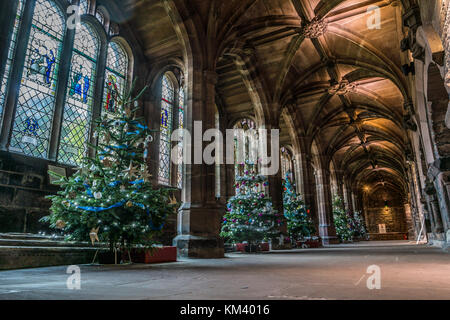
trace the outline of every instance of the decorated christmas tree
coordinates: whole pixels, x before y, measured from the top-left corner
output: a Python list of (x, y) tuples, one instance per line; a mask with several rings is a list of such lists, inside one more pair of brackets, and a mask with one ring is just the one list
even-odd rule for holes
[(158, 233), (162, 230), (167, 216), (173, 213), (177, 202), (169, 197), (170, 188), (153, 189), (150, 180), (150, 176), (146, 162), (149, 145), (152, 140), (151, 131), (144, 125), (142, 119), (135, 118), (138, 107), (137, 101), (143, 93), (145, 89), (135, 98), (128, 94), (118, 100), (116, 112), (106, 114), (96, 121), (95, 137), (99, 140), (98, 145), (90, 145), (92, 156), (83, 158), (82, 167), (72, 176), (68, 178), (52, 173), (61, 179), (59, 183), (61, 188), (57, 195), (49, 196), (52, 201), (51, 214), (42, 220), (50, 222), (51, 227), (62, 230), (67, 235), (67, 240), (83, 241), (91, 240), (93, 245), (95, 241), (108, 242), (112, 251), (117, 247), (129, 247), (136, 244), (150, 244), (152, 236)]
[(252, 245), (275, 238), (280, 235), (281, 215), (273, 209), (271, 198), (266, 195), (263, 188), (268, 186), (267, 178), (261, 175), (257, 175), (253, 172), (245, 171), (243, 176), (236, 177), (236, 195), (230, 199), (227, 205), (227, 212), (223, 218), (223, 222), (221, 236), (227, 240), (236, 243), (245, 241)]
[(353, 217), (355, 228), (354, 236), (360, 239), (366, 239), (367, 237), (367, 232), (365, 224), (363, 219), (361, 215), (358, 211), (355, 211)]
[(315, 234), (316, 230), (313, 222), (309, 215), (304, 203), (299, 195), (295, 192), (295, 184), (292, 183), (291, 177), (291, 173), (287, 171), (284, 181), (283, 180), (284, 192), (283, 199), (284, 215), (287, 221), (287, 225), (289, 236), (292, 241), (302, 240), (306, 237), (310, 237)]
[(351, 241), (353, 238), (355, 228), (351, 213), (345, 212), (343, 202), (340, 197), (336, 196), (333, 203), (333, 212), (334, 222), (336, 230), (337, 235), (341, 241)]

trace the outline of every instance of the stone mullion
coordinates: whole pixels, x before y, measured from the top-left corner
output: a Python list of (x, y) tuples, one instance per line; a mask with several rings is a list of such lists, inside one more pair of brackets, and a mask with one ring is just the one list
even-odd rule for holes
[(76, 32), (76, 29), (67, 28), (64, 39), (63, 50), (62, 48), (58, 80), (55, 102), (55, 109), (52, 124), (52, 130), (49, 147), (49, 159), (53, 161), (57, 161), (63, 119), (65, 102), (66, 97), (68, 80), (70, 75), (72, 54), (74, 41)]
[(330, 173), (327, 169), (322, 169), (319, 173), (318, 179), (319, 183), (319, 188), (322, 192), (321, 197), (319, 197), (321, 203), (317, 205), (322, 209), (320, 214), (321, 218), (319, 228), (320, 226), (320, 234), (322, 238), (323, 244), (337, 243), (336, 231), (335, 230), (333, 217), (331, 197), (331, 186)]
[(11, 5), (5, 5), (9, 2), (2, 1), (0, 4), (0, 38), (0, 42), (4, 44), (2, 49), (0, 51), (0, 86), (1, 88), (1, 83), (4, 76), (5, 69), (9, 51), (9, 47), (11, 42), (13, 32), (14, 22), (16, 17), (16, 13), (18, 5), (18, 1), (14, 1)]
[[(181, 88), (177, 86), (175, 91), (174, 92), (174, 100), (172, 116), (172, 122), (173, 124), (172, 133), (179, 128), (180, 123), (179, 122), (179, 105), (180, 107), (179, 94)], [(176, 188), (178, 188), (178, 165), (174, 163), (173, 164), (171, 160), (171, 176), (170, 181), (171, 179), (171, 185)], [(171, 142), (171, 150), (179, 143), (177, 142)]]
[(18, 96), (22, 74), (25, 63), (25, 58), (28, 41), (31, 31), (31, 26), (35, 5), (35, 1), (26, 1), (23, 13), (21, 25), (17, 35), (17, 45), (15, 55), (11, 68), (10, 80), (8, 83), (8, 87), (6, 91), (7, 95), (5, 99), (3, 122), (1, 129), (0, 140), (0, 150), (7, 150), (14, 120), (14, 116), (16, 111)]

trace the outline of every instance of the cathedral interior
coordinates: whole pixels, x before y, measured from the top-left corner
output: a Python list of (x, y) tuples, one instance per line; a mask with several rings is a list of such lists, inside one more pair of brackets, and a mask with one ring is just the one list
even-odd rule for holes
[[(269, 291), (272, 284), (288, 286), (289, 280), (273, 278), (277, 271), (293, 272), (292, 277), (319, 277), (319, 271), (328, 272), (326, 261), (331, 260), (344, 269), (341, 281), (356, 282), (365, 271), (365, 255), (375, 255), (373, 264), (381, 264), (384, 277), (392, 286), (385, 298), (404, 298), (423, 281), (429, 281), (418, 297), (449, 299), (450, 195), (450, 0), (89, 0), (8, 0), (0, 2), (0, 271), (0, 295), (26, 299), (15, 288), (14, 277), (22, 275), (25, 287), (37, 279), (28, 267), (46, 267), (78, 264), (83, 248), (63, 246), (54, 230), (41, 219), (49, 214), (51, 202), (47, 197), (60, 191), (48, 171), (70, 176), (80, 169), (82, 158), (92, 152), (88, 145), (99, 143), (94, 128), (96, 119), (119, 108), (116, 97), (128, 90), (136, 95), (146, 86), (147, 90), (136, 99), (137, 113), (154, 133), (145, 162), (152, 188), (170, 187), (180, 209), (169, 218), (158, 240), (165, 246), (175, 246), (182, 266), (152, 271), (151, 277), (164, 278), (165, 273), (178, 275), (167, 284), (155, 283), (155, 291), (129, 288), (113, 298), (136, 297), (166, 298), (184, 285), (202, 298), (240, 297), (233, 286), (251, 286), (250, 298), (336, 297), (345, 299), (359, 296), (375, 298), (365, 287), (346, 296), (335, 287), (326, 293), (294, 288), (262, 297), (257, 292)], [(242, 173), (239, 166), (228, 162), (175, 164), (171, 161), (172, 133), (178, 128), (204, 133), (209, 129), (253, 128), (279, 131), (279, 171), (267, 176), (266, 192), (277, 212), (283, 212), (283, 181), (288, 173), (316, 228), (321, 248), (297, 250), (285, 247), (286, 234), (271, 242), (271, 250), (279, 254), (248, 255), (231, 252), (220, 231), (228, 200), (236, 195), (236, 177)], [(334, 215), (336, 197), (341, 200), (344, 211), (361, 214), (369, 241), (340, 242)], [(188, 279), (197, 275), (223, 282), (223, 293), (191, 284)], [(268, 277), (267, 285), (259, 284), (245, 269), (255, 267)], [(412, 281), (426, 269), (432, 270), (427, 278), (402, 287), (401, 280)], [(399, 257), (403, 274), (397, 280), (395, 265), (384, 260)], [(237, 280), (228, 282), (226, 268), (237, 270)], [(195, 154), (196, 143), (182, 146)], [(36, 287), (32, 297), (46, 297)], [(102, 295), (101, 291), (90, 294), (94, 300)], [(303, 266), (302, 275), (295, 273), (296, 266)], [(265, 141), (267, 149), (273, 150), (272, 141)], [(233, 141), (224, 135), (224, 143), (233, 145)], [(55, 287), (53, 293), (70, 295)], [(192, 297), (184, 290), (178, 297)], [(341, 250), (348, 260), (332, 250)], [(208, 144), (200, 137), (200, 147)]]

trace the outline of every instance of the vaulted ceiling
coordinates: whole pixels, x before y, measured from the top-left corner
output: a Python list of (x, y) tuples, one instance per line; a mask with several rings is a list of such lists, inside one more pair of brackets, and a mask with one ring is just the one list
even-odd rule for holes
[[(356, 186), (371, 185), (375, 187), (388, 183), (401, 191), (405, 191), (405, 155), (408, 149), (408, 137), (403, 125), (404, 104), (410, 100), (408, 80), (401, 72), (401, 66), (409, 62), (408, 54), (401, 52), (400, 43), (405, 35), (401, 14), (411, 1), (404, 0), (183, 0), (162, 1), (158, 0), (126, 0), (122, 7), (132, 18), (129, 22), (139, 37), (150, 65), (170, 56), (186, 59), (186, 43), (177, 34), (177, 27), (169, 10), (185, 11), (184, 19), (195, 25), (196, 35), (189, 35), (193, 38), (197, 37), (212, 61), (219, 78), (216, 87), (216, 101), (230, 122), (245, 116), (256, 116), (256, 104), (263, 104), (272, 121), (277, 121), (281, 129), (281, 143), (299, 148), (310, 148), (303, 141), (317, 142), (325, 166), (334, 163), (334, 167)], [(381, 22), (379, 28), (369, 29), (368, 22), (377, 12), (367, 10), (372, 6), (379, 6)]]

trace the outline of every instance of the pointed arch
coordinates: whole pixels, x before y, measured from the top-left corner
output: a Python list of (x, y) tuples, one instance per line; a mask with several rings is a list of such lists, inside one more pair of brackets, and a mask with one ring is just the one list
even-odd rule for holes
[(131, 75), (130, 67), (131, 63), (129, 52), (123, 44), (124, 43), (115, 39), (108, 43), (106, 66), (105, 73), (104, 95), (103, 100), (102, 113), (116, 113), (117, 104), (121, 96), (123, 96), (126, 91), (129, 87), (129, 82), (132, 76)]
[(2, 119), (3, 114), (3, 110), (7, 92), (7, 88), (9, 81), (11, 73), (13, 60), (14, 60), (16, 44), (17, 44), (17, 37), (22, 18), (24, 8), (25, 0), (19, 0), (18, 3), (12, 33), (11, 39), (8, 45), (7, 58), (3, 75), (2, 80), (0, 84), (0, 124)]
[(159, 161), (158, 182), (163, 185), (170, 185), (171, 181), (171, 140), (170, 140), (173, 129), (173, 117), (175, 101), (175, 87), (170, 75), (167, 73), (162, 76), (161, 97), (161, 114), (160, 131), (159, 154)]
[(97, 67), (100, 48), (100, 39), (94, 29), (90, 24), (83, 22), (76, 30), (69, 78), (61, 132), (58, 160), (66, 164), (77, 165), (81, 163), (82, 157), (86, 154), (92, 118), (94, 99), (94, 92), (98, 65)]

